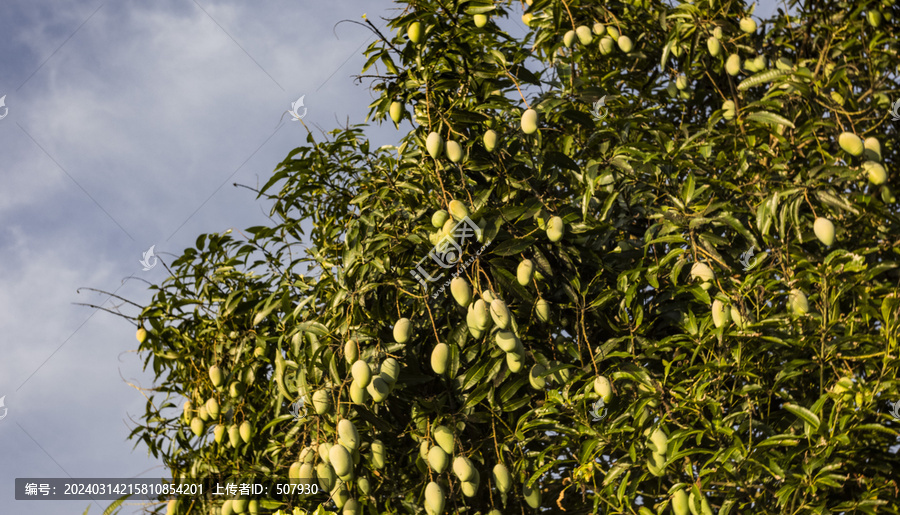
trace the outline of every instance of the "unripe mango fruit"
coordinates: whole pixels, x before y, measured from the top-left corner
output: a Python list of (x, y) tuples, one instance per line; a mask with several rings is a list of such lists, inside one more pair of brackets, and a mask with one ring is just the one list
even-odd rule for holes
[(359, 359), (359, 353), (358, 340), (352, 339), (346, 342), (344, 346), (344, 356), (348, 364), (352, 365), (354, 363)]
[(209, 368), (209, 376), (212, 383), (214, 387), (220, 387), (223, 383), (223, 375), (219, 367), (214, 365)]
[(740, 29), (744, 32), (749, 34), (756, 32), (757, 28), (757, 24), (755, 20), (749, 17), (746, 17), (741, 19), (739, 23)]
[(708, 50), (712, 57), (716, 57), (720, 54), (721, 50), (721, 42), (715, 36), (710, 36), (707, 41)]
[(606, 31), (606, 30), (605, 26), (601, 23), (598, 22), (593, 24), (592, 28), (592, 32), (596, 35), (603, 35)]
[(531, 281), (533, 275), (534, 269), (533, 262), (529, 259), (525, 259), (518, 265), (517, 270), (517, 280), (521, 286), (527, 286)]
[(383, 443), (379, 440), (375, 440), (371, 443), (370, 447), (372, 458), (372, 462), (373, 466), (377, 469), (381, 469), (385, 466), (384, 455), (384, 447)]
[(532, 22), (533, 14), (531, 13), (524, 13), (521, 18), (524, 24), (525, 24), (530, 27), (531, 20)]
[(589, 27), (583, 25), (578, 27), (574, 30), (581, 44), (587, 46), (592, 42), (593, 38), (591, 30)]
[(730, 321), (730, 310), (725, 306), (723, 302), (718, 299), (715, 299), (712, 304), (711, 312), (714, 325), (718, 328), (721, 327)]
[(731, 54), (727, 59), (725, 65), (725, 69), (728, 74), (732, 76), (737, 76), (740, 72), (741, 62), (738, 54)]
[(355, 380), (352, 380), (349, 389), (350, 398), (353, 403), (358, 404), (365, 404), (367, 397), (367, 393), (366, 386), (363, 386)]
[(205, 422), (205, 421), (209, 420), (209, 415), (205, 404), (202, 404), (198, 410), (198, 415), (201, 420)]
[(468, 307), (472, 299), (472, 290), (467, 280), (461, 277), (452, 278), (450, 286), (451, 293), (455, 301), (462, 307)]
[(504, 301), (495, 298), (490, 305), (490, 311), (491, 317), (495, 324), (502, 329), (507, 329), (510, 327), (511, 319), (510, 313)]
[(688, 496), (683, 489), (678, 489), (673, 494), (671, 503), (674, 515), (688, 515), (689, 511), (689, 507)]
[(676, 78), (676, 80), (675, 84), (677, 89), (679, 90), (683, 90), (687, 89), (688, 83), (687, 77), (683, 74), (679, 74)]
[(525, 501), (527, 505), (533, 509), (538, 509), (541, 504), (541, 492), (537, 484), (532, 487), (523, 486), (523, 496)]
[(245, 443), (249, 443), (253, 435), (254, 431), (252, 426), (249, 421), (244, 421), (240, 426), (239, 430), (241, 438)]
[(432, 470), (439, 474), (446, 470), (449, 463), (449, 457), (440, 446), (435, 445), (430, 448), (427, 453), (427, 461)]
[(350, 454), (346, 448), (341, 445), (333, 445), (329, 450), (329, 463), (333, 468), (336, 475), (340, 477), (348, 475), (352, 469), (351, 458)]
[(422, 35), (422, 28), (420, 22), (416, 21), (409, 25), (407, 29), (407, 34), (409, 38), (412, 43), (417, 44), (421, 41)]
[(439, 515), (443, 513), (445, 501), (443, 489), (437, 483), (432, 481), (426, 486), (425, 493), (425, 508), (428, 515)]
[(315, 392), (312, 397), (313, 407), (318, 415), (322, 415), (328, 413), (330, 410), (332, 405), (332, 401), (328, 391), (324, 389)]
[(239, 427), (235, 424), (232, 424), (228, 429), (229, 442), (231, 446), (235, 448), (239, 445), (241, 440)]
[(544, 299), (539, 299), (536, 303), (535, 309), (538, 317), (542, 322), (548, 322), (550, 317), (550, 306), (548, 302)]
[(402, 118), (403, 112), (403, 104), (397, 101), (393, 101), (390, 106), (389, 110), (389, 114), (391, 118), (395, 123), (399, 123)]
[(840, 147), (845, 151), (854, 156), (861, 156), (865, 148), (862, 140), (854, 134), (850, 132), (843, 132), (839, 135), (838, 142)]
[(473, 320), (477, 329), (484, 331), (490, 327), (491, 323), (491, 315), (487, 304), (482, 299), (478, 299), (472, 304)]
[(469, 216), (469, 211), (465, 204), (458, 200), (453, 200), (448, 204), (449, 212), (453, 217), (456, 220), (460, 221)]
[(525, 134), (532, 134), (537, 131), (538, 127), (538, 116), (537, 112), (533, 109), (526, 109), (522, 115), (520, 124), (522, 129)]
[(426, 149), (430, 156), (434, 159), (439, 158), (443, 150), (443, 146), (444, 146), (442, 137), (436, 132), (430, 132), (426, 139)]
[(449, 369), (450, 357), (450, 350), (448, 345), (444, 343), (438, 343), (434, 348), (431, 355), (431, 365), (434, 372), (439, 375), (443, 375)]
[(881, 147), (880, 143), (877, 138), (873, 137), (868, 137), (863, 141), (864, 147), (864, 153), (867, 160), (876, 161), (881, 161), (882, 158)]
[(366, 389), (369, 394), (376, 403), (381, 403), (386, 399), (390, 392), (390, 387), (380, 375), (374, 377), (369, 384)]
[(880, 164), (874, 161), (866, 161), (863, 165), (863, 167), (866, 171), (868, 179), (873, 185), (879, 185), (885, 182), (887, 176), (884, 167)]
[(596, 377), (593, 383), (593, 388), (595, 392), (605, 403), (609, 403), (612, 398), (612, 389), (610, 381), (606, 377), (601, 375)]
[(396, 359), (389, 357), (382, 362), (380, 369), (380, 376), (388, 385), (392, 385), (396, 383), (398, 379), (400, 370), (400, 364)]
[(495, 335), (495, 341), (500, 348), (505, 352), (513, 352), (517, 347), (519, 341), (516, 335), (512, 331), (506, 330), (499, 330)]
[(206, 410), (208, 414), (212, 419), (216, 419), (219, 417), (220, 411), (219, 405), (216, 399), (211, 397), (211, 398), (207, 400), (206, 405)]
[(730, 311), (731, 319), (739, 329), (743, 329), (745, 326), (745, 320), (737, 306), (731, 306)]
[(615, 26), (609, 25), (606, 30), (609, 36), (610, 37), (614, 40), (617, 40), (620, 36), (620, 32)]
[(445, 210), (442, 209), (435, 211), (432, 217), (432, 223), (433, 227), (440, 229), (450, 218), (450, 214)]
[(137, 330), (136, 334), (136, 338), (138, 342), (142, 344), (146, 341), (147, 337), (147, 331), (143, 328), (142, 327)]
[(482, 298), (484, 301), (489, 307), (495, 298), (493, 294), (490, 290), (484, 290), (482, 293)]
[(792, 289), (790, 295), (790, 305), (793, 312), (799, 315), (807, 314), (808, 310), (808, 300), (805, 294), (801, 291), (797, 289)]
[(547, 222), (547, 228), (546, 232), (550, 241), (553, 242), (559, 241), (563, 237), (565, 230), (565, 226), (563, 220), (558, 216), (554, 216)]
[(492, 152), (496, 148), (497, 140), (497, 133), (493, 130), (489, 130), (485, 132), (483, 137), (483, 141), (485, 148), (488, 152)]
[(668, 439), (664, 431), (658, 427), (651, 434), (648, 446), (653, 452), (664, 456), (667, 452)]
[(460, 489), (465, 497), (474, 497), (477, 493), (480, 481), (480, 477), (478, 472), (476, 468), (473, 478), (469, 481), (461, 482)]
[(506, 355), (506, 359), (507, 365), (511, 373), (518, 373), (523, 369), (524, 365), (524, 358), (522, 354), (514, 352), (507, 352)]
[(410, 320), (404, 317), (398, 320), (395, 324), (393, 330), (393, 335), (396, 342), (401, 344), (405, 343), (409, 340), (411, 333), (411, 327)]
[(453, 163), (457, 163), (462, 160), (463, 155), (463, 151), (461, 145), (457, 142), (453, 140), (448, 140), (446, 146), (446, 151), (448, 159)]
[(232, 505), (233, 509), (236, 514), (244, 514), (247, 510), (249, 500), (244, 497), (239, 497), (232, 500)]
[(567, 48), (571, 48), (574, 42), (576, 35), (574, 30), (570, 30), (565, 33), (563, 39), (563, 43)]
[(463, 456), (458, 456), (454, 459), (452, 468), (455, 475), (462, 481), (469, 481), (474, 479), (476, 470), (472, 462), (467, 458)]
[(338, 437), (338, 443), (343, 446), (349, 451), (358, 450), (359, 446), (359, 434), (354, 424), (349, 419), (341, 419), (337, 425)]
[(224, 501), (221, 510), (221, 515), (232, 515), (234, 512), (232, 502), (232, 500), (230, 499)]
[(436, 443), (449, 455), (453, 454), (455, 446), (455, 440), (452, 431), (447, 426), (439, 425), (432, 430), (432, 435)]
[(714, 274), (711, 268), (704, 263), (697, 262), (692, 265), (690, 273), (692, 280), (700, 279), (704, 283), (711, 282), (714, 278)]
[(487, 23), (488, 22), (488, 18), (486, 15), (482, 14), (476, 14), (473, 16), (473, 20), (476, 27), (480, 28), (484, 27)]
[(633, 42), (629, 37), (624, 35), (620, 35), (617, 39), (617, 44), (620, 49), (625, 53), (630, 53), (633, 49)]
[(198, 417), (194, 417), (191, 421), (190, 426), (191, 430), (196, 436), (200, 437), (204, 432), (205, 427), (203, 421)]
[(331, 491), (335, 484), (336, 476), (333, 468), (328, 463), (320, 462), (316, 466), (316, 476), (317, 476), (319, 485), (326, 491)]
[(371, 379), (371, 370), (368, 364), (363, 360), (358, 360), (352, 365), (351, 374), (355, 382), (363, 388), (365, 388), (369, 383)]
[(220, 424), (217, 424), (214, 429), (214, 440), (217, 444), (221, 444), (223, 440), (226, 433), (226, 429), (224, 425)]
[(834, 240), (834, 227), (831, 221), (822, 217), (818, 217), (814, 222), (814, 232), (816, 236), (821, 242), (827, 246), (830, 246)]
[(542, 375), (547, 369), (540, 364), (535, 364), (531, 369), (529, 373), (529, 382), (533, 389), (538, 390), (543, 390), (546, 385), (546, 380)]
[(612, 39), (613, 38), (609, 36), (605, 36), (600, 39), (599, 46), (600, 51), (604, 55), (610, 54), (613, 50), (616, 41)]
[(506, 493), (510, 491), (512, 484), (512, 477), (509, 471), (505, 465), (498, 463), (493, 467), (492, 474), (495, 486), (502, 493)]

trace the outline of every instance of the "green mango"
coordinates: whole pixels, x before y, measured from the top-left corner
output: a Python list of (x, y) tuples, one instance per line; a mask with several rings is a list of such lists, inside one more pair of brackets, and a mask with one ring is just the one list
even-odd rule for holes
[(541, 504), (541, 493), (539, 485), (536, 484), (532, 487), (528, 487), (527, 485), (523, 486), (523, 496), (525, 501), (527, 505), (533, 509), (538, 509)]
[(190, 426), (192, 432), (198, 437), (203, 436), (205, 427), (202, 419), (198, 417), (194, 417), (191, 421)]
[(488, 18), (486, 15), (482, 14), (476, 14), (473, 16), (473, 20), (476, 27), (480, 28), (484, 27), (487, 23), (488, 22)]
[(456, 200), (451, 200), (448, 207), (450, 213), (455, 220), (460, 221), (469, 216), (469, 210), (463, 202)]
[(536, 303), (535, 309), (538, 317), (542, 322), (549, 322), (550, 316), (550, 306), (548, 302), (543, 299), (539, 299)]
[(546, 387), (546, 382), (545, 378), (541, 376), (547, 369), (540, 364), (535, 364), (531, 369), (529, 373), (529, 382), (532, 387), (536, 390), (542, 390)]
[(242, 439), (245, 443), (249, 443), (254, 433), (254, 429), (250, 422), (245, 420), (240, 426), (239, 431), (240, 435)]
[(489, 130), (485, 132), (483, 137), (483, 141), (485, 148), (488, 152), (492, 152), (496, 148), (497, 140), (497, 133), (493, 130)]
[(246, 513), (249, 501), (246, 497), (239, 497), (232, 500), (232, 506), (236, 514), (241, 514)]
[(493, 321), (500, 329), (507, 329), (510, 327), (511, 319), (510, 313), (504, 301), (495, 298), (490, 305), (490, 314)]
[(409, 38), (412, 43), (417, 44), (421, 41), (422, 37), (422, 28), (420, 22), (417, 21), (410, 24), (407, 29), (407, 34)]
[(432, 434), (435, 442), (449, 455), (453, 455), (455, 446), (455, 440), (452, 431), (447, 426), (439, 425), (433, 429)]
[(757, 25), (756, 21), (749, 17), (745, 17), (740, 20), (739, 25), (740, 29), (744, 32), (749, 34), (757, 31)]
[(205, 404), (208, 415), (213, 419), (218, 419), (220, 412), (220, 408), (217, 400), (211, 397)]
[(363, 388), (367, 387), (372, 377), (370, 366), (363, 360), (358, 360), (351, 366), (351, 374), (354, 381)]
[(193, 407), (191, 401), (186, 401), (183, 406), (183, 419), (186, 423), (190, 423), (192, 416)]
[(553, 242), (559, 241), (563, 237), (565, 230), (565, 226), (563, 220), (558, 216), (553, 216), (548, 222), (546, 232), (550, 241)]
[(506, 466), (498, 463), (493, 467), (492, 474), (495, 485), (500, 492), (505, 494), (505, 493), (509, 492), (512, 486), (512, 477)]
[(457, 456), (453, 462), (453, 472), (460, 480), (465, 482), (474, 479), (476, 470), (473, 463), (467, 458), (463, 456)]
[(661, 428), (657, 427), (651, 434), (648, 446), (654, 453), (665, 455), (667, 452), (668, 441), (667, 436)]
[(237, 448), (241, 440), (239, 427), (235, 424), (232, 424), (228, 429), (229, 442), (232, 448)]
[(834, 235), (835, 231), (834, 226), (830, 220), (819, 216), (814, 222), (814, 232), (817, 238), (826, 246), (831, 246), (834, 241)]
[(606, 32), (606, 28), (605, 27), (602, 23), (597, 22), (593, 24), (592, 29), (593, 33), (598, 36), (602, 35)]
[(712, 319), (715, 327), (719, 328), (726, 324), (730, 321), (730, 313), (724, 303), (718, 299), (715, 299), (712, 304)]
[(563, 39), (563, 43), (567, 48), (571, 48), (574, 43), (576, 35), (574, 30), (569, 30), (564, 34)]
[(242, 382), (234, 381), (229, 385), (229, 394), (232, 398), (236, 399), (240, 397), (244, 394), (245, 390), (245, 386)]
[(347, 449), (342, 445), (333, 445), (329, 450), (329, 464), (333, 467), (335, 474), (340, 477), (348, 476), (352, 469), (351, 456)]
[(431, 357), (431, 365), (434, 372), (439, 375), (443, 375), (448, 371), (450, 362), (450, 349), (448, 345), (443, 343), (438, 343), (434, 348)]
[(867, 161), (863, 163), (863, 169), (866, 170), (868, 180), (875, 185), (880, 185), (884, 183), (887, 177), (886, 171), (882, 165), (873, 161)]
[(617, 40), (620, 36), (620, 32), (615, 26), (609, 25), (606, 30), (608, 35), (614, 40)]
[(345, 482), (341, 481), (336, 483), (334, 487), (331, 491), (331, 497), (337, 507), (340, 509), (350, 500), (349, 493)]
[(745, 320), (737, 306), (732, 305), (730, 309), (730, 317), (731, 319), (739, 329), (743, 329), (745, 325)]
[(386, 399), (390, 392), (390, 387), (381, 376), (375, 376), (366, 388), (368, 393), (376, 403), (381, 403)]
[(142, 344), (146, 341), (147, 337), (147, 330), (142, 327), (136, 331), (136, 338), (139, 343)]
[(404, 317), (399, 319), (394, 326), (393, 331), (393, 335), (396, 342), (402, 344), (407, 342), (411, 335), (412, 330), (410, 320)]
[(713, 36), (710, 36), (707, 41), (708, 50), (712, 57), (716, 57), (720, 54), (721, 50), (721, 44), (720, 40)]
[(589, 45), (593, 40), (593, 36), (590, 28), (586, 26), (582, 25), (577, 27), (575, 31), (580, 43), (585, 46)]
[(633, 49), (633, 42), (629, 37), (624, 35), (620, 35), (617, 39), (617, 44), (621, 51), (625, 53), (630, 53)]
[(364, 496), (368, 496), (371, 490), (371, 486), (369, 480), (365, 477), (361, 477), (357, 479), (357, 486), (359, 490)]
[(444, 492), (442, 488), (437, 483), (432, 481), (426, 486), (425, 493), (425, 508), (428, 515), (439, 515), (443, 513), (445, 503)]
[(209, 368), (209, 376), (212, 383), (214, 387), (219, 388), (223, 383), (223, 375), (221, 369), (217, 366), (214, 365)]
[(357, 450), (359, 447), (359, 434), (354, 424), (349, 419), (341, 419), (338, 423), (337, 427), (338, 437), (338, 443), (350, 450)]
[(727, 59), (725, 65), (725, 69), (728, 74), (732, 76), (737, 76), (740, 72), (741, 63), (740, 58), (738, 54), (731, 54)]
[(609, 403), (612, 399), (612, 388), (611, 383), (607, 377), (601, 375), (596, 377), (593, 383), (593, 388), (595, 392), (599, 397), (603, 399), (605, 403)]
[(715, 26), (712, 32), (713, 36), (714, 37), (718, 39), (718, 40), (722, 40), (724, 36), (722, 28), (718, 26)]
[(434, 471), (439, 474), (443, 472), (447, 468), (449, 461), (449, 457), (440, 446), (432, 446), (427, 453), (427, 462)]
[(450, 214), (446, 210), (440, 209), (433, 214), (432, 219), (432, 225), (436, 228), (441, 229), (444, 225), (450, 218)]
[(347, 363), (351, 365), (355, 363), (359, 358), (359, 347), (357, 339), (351, 339), (345, 343), (344, 348), (344, 356)]
[(380, 376), (389, 386), (393, 386), (398, 380), (400, 369), (400, 364), (395, 358), (389, 357), (382, 362), (380, 369)]
[(522, 130), (525, 134), (532, 134), (538, 130), (538, 113), (533, 109), (529, 108), (523, 112), (520, 123)]
[(258, 515), (259, 511), (259, 501), (256, 499), (252, 499), (248, 501), (247, 509), (247, 513), (251, 515)]
[(881, 161), (882, 159), (881, 145), (878, 139), (874, 137), (867, 137), (864, 141), (864, 155), (867, 160), (874, 161)]
[(342, 508), (342, 515), (357, 515), (359, 509), (359, 505), (356, 499), (349, 498), (344, 504)]
[(674, 515), (688, 515), (689, 511), (688, 495), (684, 491), (683, 489), (677, 489), (673, 494), (671, 503)]
[(302, 477), (300, 474), (301, 467), (303, 466), (303, 463), (296, 461), (291, 464), (289, 468), (288, 475), (288, 479), (299, 479)]
[(690, 274), (692, 280), (700, 279), (704, 283), (708, 283), (714, 280), (714, 274), (712, 270), (709, 266), (704, 263), (697, 262), (692, 265), (691, 269)]
[(331, 491), (335, 484), (337, 478), (334, 469), (327, 463), (323, 462), (319, 462), (316, 467), (316, 475), (318, 479), (319, 486), (325, 491)]
[(402, 117), (404, 111), (402, 102), (394, 101), (390, 104), (389, 113), (390, 117), (395, 123), (399, 124)]
[(599, 48), (602, 54), (606, 55), (610, 54), (613, 50), (614, 46), (616, 45), (616, 41), (612, 37), (608, 36), (605, 36), (600, 39), (599, 44)]
[(529, 259), (525, 259), (521, 261), (517, 268), (517, 274), (516, 274), (518, 283), (523, 286), (527, 286), (531, 282), (533, 275), (534, 271), (534, 267), (533, 262)]
[(797, 289), (792, 289), (790, 295), (790, 305), (793, 312), (798, 315), (803, 315), (807, 313), (809, 308), (806, 295), (801, 291)]
[(209, 420), (209, 416), (208, 411), (205, 404), (202, 404), (198, 410), (198, 415), (201, 420), (205, 422)]
[(481, 329), (479, 329), (477, 325), (475, 313), (470, 304), (466, 319), (468, 330), (474, 339), (480, 339), (483, 335), (485, 331)]
[(312, 397), (313, 405), (314, 409), (318, 415), (324, 415), (331, 411), (332, 401), (329, 390), (322, 389), (315, 392)]
[(472, 305), (473, 315), (473, 320), (477, 329), (484, 331), (490, 328), (492, 319), (490, 311), (487, 304), (481, 299), (479, 299)]
[(176, 499), (170, 499), (167, 504), (166, 515), (175, 515), (179, 511), (180, 505), (179, 501)]
[(217, 424), (214, 429), (214, 440), (217, 444), (221, 444), (223, 440), (226, 433), (226, 427), (221, 424)]
[(472, 290), (467, 280), (461, 277), (452, 278), (450, 285), (451, 293), (455, 301), (462, 307), (466, 307), (472, 302)]
[(507, 330), (499, 330), (495, 335), (495, 343), (505, 352), (513, 352), (517, 347), (518, 339), (514, 332)]
[(444, 145), (442, 137), (436, 132), (430, 132), (426, 139), (426, 149), (429, 155), (434, 159), (438, 159), (442, 153)]
[(512, 373), (516, 373), (520, 372), (523, 368), (524, 364), (524, 357), (522, 354), (514, 352), (507, 352), (506, 355), (506, 361), (508, 367)]
[(379, 440), (375, 440), (370, 444), (370, 449), (372, 457), (372, 462), (373, 466), (377, 469), (383, 469), (385, 464), (385, 460), (384, 447), (383, 443)]
[(463, 156), (463, 150), (461, 146), (458, 142), (452, 140), (448, 140), (446, 144), (446, 153), (449, 160), (454, 163), (457, 163), (461, 161)]
[(221, 508), (221, 515), (232, 515), (234, 512), (232, 504), (232, 500), (228, 499), (229, 500), (225, 500)]

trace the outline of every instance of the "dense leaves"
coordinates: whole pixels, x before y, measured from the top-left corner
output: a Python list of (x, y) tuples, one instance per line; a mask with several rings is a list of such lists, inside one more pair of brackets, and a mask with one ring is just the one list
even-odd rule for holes
[[(893, 192), (900, 141), (888, 110), (897, 93), (899, 7), (893, 2), (808, 2), (755, 25), (741, 21), (753, 12), (740, 2), (703, 1), (670, 5), (653, 0), (620, 3), (538, 0), (526, 4), (524, 41), (500, 28), (520, 22), (518, 2), (424, 0), (411, 3), (365, 52), (377, 70), (370, 117), (390, 123), (391, 105), (412, 128), (397, 147), (370, 148), (360, 126), (337, 130), (290, 152), (259, 193), (271, 201), (277, 226), (248, 228), (240, 241), (229, 234), (202, 235), (171, 267), (172, 274), (139, 318), (150, 334), (140, 348), (162, 382), (135, 434), (177, 475), (195, 477), (218, 473), (288, 478), (290, 465), (307, 463), (325, 489), (339, 506), (374, 513), (520, 513), (534, 509), (559, 513), (660, 513), (683, 501), (698, 513), (898, 513), (898, 424), (888, 402), (897, 401), (900, 334), (900, 221)], [(433, 249), (469, 220), (477, 227), (445, 267), (436, 265)], [(462, 146), (459, 163), (424, 151), (430, 132)], [(322, 495), (261, 501), (261, 510), (315, 508)], [(478, 303), (464, 308), (450, 292), (451, 273), (465, 279)], [(842, 131), (865, 138), (865, 153), (854, 157), (837, 143)], [(452, 200), (462, 201), (470, 218), (432, 225), (435, 210), (456, 212)], [(812, 229), (818, 216), (832, 221), (836, 236), (828, 247)], [(358, 431), (357, 447), (338, 437), (338, 422), (346, 417)], [(341, 449), (322, 454), (324, 444), (346, 446), (351, 472), (335, 480), (334, 469), (348, 465)], [(209, 499), (182, 500), (180, 510), (207, 514)], [(530, 107), (538, 113), (538, 131), (523, 131), (522, 113)], [(887, 182), (870, 181), (865, 162), (883, 164)], [(211, 397), (220, 412), (191, 433)], [(191, 401), (184, 414), (163, 412), (180, 395)], [(304, 398), (307, 415), (295, 421), (288, 407)], [(490, 129), (498, 135), (497, 149), (486, 150), (482, 137)], [(213, 387), (211, 366), (223, 370), (222, 386)], [(371, 374), (350, 371), (357, 359), (369, 364)], [(417, 45), (406, 36), (413, 22), (422, 35)], [(217, 444), (211, 423), (229, 429)], [(734, 54), (742, 66), (733, 74), (725, 65)], [(254, 430), (248, 439), (239, 434), (242, 423)], [(712, 302), (725, 314), (713, 321)], [(526, 258), (534, 272), (518, 272)]]

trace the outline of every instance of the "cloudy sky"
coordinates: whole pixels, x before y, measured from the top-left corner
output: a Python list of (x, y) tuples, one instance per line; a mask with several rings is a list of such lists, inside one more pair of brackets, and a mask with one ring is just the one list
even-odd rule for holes
[[(365, 60), (361, 52), (374, 36), (359, 25), (338, 21), (359, 19), (365, 13), (380, 28), (396, 7), (388, 0), (243, 2), (236, 0), (72, 0), (4, 0), (0, 23), (0, 96), (6, 95), (0, 125), (0, 398), (6, 396), (0, 422), (0, 512), (39, 515), (83, 512), (89, 501), (14, 501), (13, 484), (16, 477), (162, 477), (160, 463), (127, 438), (146, 400), (130, 383), (148, 388), (153, 383), (135, 352), (134, 326), (122, 318), (75, 303), (115, 306), (106, 296), (80, 288), (96, 288), (144, 304), (151, 298), (145, 282), (160, 283), (166, 274), (160, 265), (145, 272), (139, 261), (150, 245), (169, 263), (201, 234), (267, 224), (268, 204), (256, 201), (252, 192), (231, 183), (260, 186), (288, 152), (306, 140), (300, 123), (279, 124), (279, 117), (303, 94), (308, 114), (303, 121), (314, 130), (363, 122), (372, 99), (367, 83), (356, 84), (352, 76), (359, 73)], [(374, 146), (398, 142), (399, 133), (390, 124), (368, 130)], [(775, 8), (765, 1), (754, 13), (766, 18)], [(525, 29), (515, 18), (509, 31), (520, 37)], [(101, 513), (109, 500), (92, 505), (90, 513)], [(140, 506), (128, 506), (122, 513), (140, 513)], [(133, 316), (137, 311), (124, 305), (123, 312)]]

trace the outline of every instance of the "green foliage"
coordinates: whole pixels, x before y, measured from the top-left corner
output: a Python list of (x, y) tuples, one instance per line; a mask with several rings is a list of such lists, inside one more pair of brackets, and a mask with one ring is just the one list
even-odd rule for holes
[[(176, 475), (196, 477), (222, 471), (287, 479), (289, 466), (326, 443), (337, 444), (337, 422), (348, 417), (359, 431), (359, 455), (344, 485), (367, 513), (423, 513), (426, 485), (435, 482), (445, 494), (446, 513), (528, 513), (536, 502), (544, 512), (575, 514), (669, 512), (672, 496), (689, 494), (692, 509), (717, 513), (898, 513), (898, 424), (884, 406), (897, 399), (900, 334), (900, 220), (891, 188), (900, 154), (896, 126), (888, 120), (889, 94), (897, 94), (899, 7), (891, 1), (790, 3), (791, 12), (742, 30), (739, 22), (753, 13), (740, 2), (705, 0), (673, 6), (654, 0), (601, 3), (573, 0), (533, 0), (524, 41), (502, 31), (495, 21), (505, 17), (518, 24), (518, 2), (421, 0), (389, 22), (396, 34), (371, 44), (367, 66), (384, 65), (369, 116), (379, 122), (392, 115), (414, 126), (398, 147), (371, 148), (357, 125), (291, 151), (259, 193), (272, 201), (276, 227), (251, 227), (240, 241), (227, 234), (203, 235), (172, 264), (172, 274), (140, 316), (150, 335), (140, 346), (161, 382), (157, 391), (185, 397), (198, 407), (214, 396), (220, 405), (219, 424), (251, 424), (254, 436), (234, 447), (191, 435), (184, 417), (161, 412), (182, 402), (148, 400), (145, 424), (133, 431)], [(431, 219), (460, 201), (479, 228), (479, 243), (470, 239), (456, 265), (426, 287), (411, 274), (443, 233)], [(467, 311), (440, 287), (452, 270), (469, 283), (476, 299), (489, 292), (509, 309), (509, 353), (495, 345), (497, 322), (482, 332), (467, 325)], [(841, 150), (837, 138), (844, 131), (880, 140), (888, 181), (878, 186), (867, 182), (862, 160)], [(437, 474), (426, 465), (438, 425), (442, 442), (473, 465), (481, 487), (465, 486), (449, 469)], [(351, 364), (342, 351), (352, 338), (373, 372), (367, 396), (351, 401)], [(294, 422), (288, 404), (316, 393), (336, 407)], [(433, 132), (462, 145), (460, 162), (427, 155), (426, 139)], [(591, 420), (599, 374), (612, 382), (605, 419)], [(835, 240), (828, 248), (813, 235), (817, 216), (834, 222)], [(514, 485), (501, 493), (492, 479), (496, 464), (507, 466)], [(761, 70), (726, 73), (725, 60), (734, 53)], [(593, 42), (563, 41), (566, 31), (593, 26)], [(522, 133), (521, 115), (528, 107), (538, 112), (538, 131)], [(410, 320), (409, 340), (397, 344), (392, 327), (402, 317)], [(315, 507), (300, 498), (286, 506), (263, 499), (263, 510)], [(592, 104), (605, 95), (610, 115), (600, 121), (591, 116)], [(388, 356), (400, 363), (399, 377), (378, 374)], [(518, 281), (517, 268), (524, 258), (534, 265), (528, 281)], [(795, 290), (807, 296), (808, 310), (790, 309)], [(225, 384), (214, 389), (207, 371), (219, 365)], [(421, 40), (413, 45), (406, 37), (409, 24), (420, 23)], [(691, 268), (699, 262), (714, 272), (691, 281)], [(714, 325), (710, 305), (716, 298), (725, 314)], [(492, 153), (483, 147), (488, 129), (498, 136)], [(207, 501), (195, 500), (190, 513), (208, 513)], [(432, 368), (433, 350), (441, 343), (440, 358), (439, 375)], [(724, 52), (709, 52), (707, 42), (715, 34)], [(758, 251), (747, 268), (741, 261), (753, 246)], [(476, 27), (473, 14), (490, 16), (483, 28)]]

